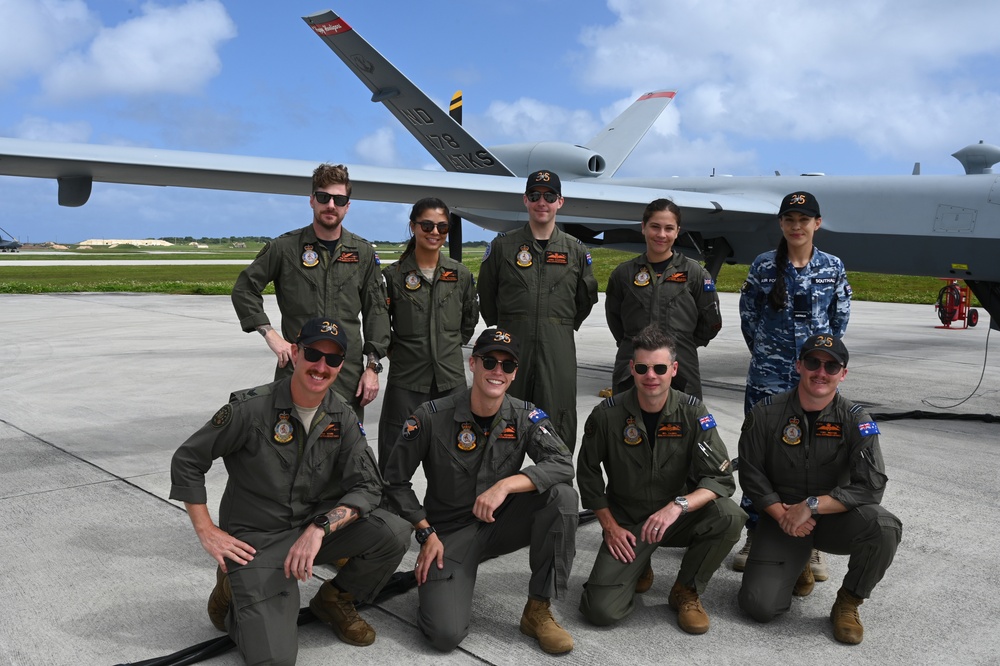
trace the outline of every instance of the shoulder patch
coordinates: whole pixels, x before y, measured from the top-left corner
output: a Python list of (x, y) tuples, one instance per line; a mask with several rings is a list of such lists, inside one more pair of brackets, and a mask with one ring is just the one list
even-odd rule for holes
[(366, 433), (362, 423), (361, 421), (358, 421), (358, 426), (360, 433), (362, 437), (366, 437)]
[(484, 262), (488, 259), (492, 251), (493, 244), (492, 240), (487, 246), (481, 261)]
[(376, 265), (380, 266), (381, 264), (379, 256), (377, 252), (375, 252), (374, 255), (374, 261)]
[(231, 403), (227, 403), (215, 413), (211, 420), (213, 427), (217, 428), (221, 428), (229, 424), (232, 419), (233, 412)]
[(588, 266), (592, 265), (592, 261), (593, 262), (591, 253), (589, 252), (590, 251), (586, 252), (586, 263)]
[(710, 278), (705, 278), (704, 281), (703, 292), (712, 292), (716, 291), (716, 287), (714, 281)]
[(699, 418), (699, 423), (703, 431), (715, 428), (717, 424), (712, 414), (708, 414)]
[(532, 423), (536, 423), (544, 419), (549, 418), (545, 411), (540, 408), (536, 408), (529, 412), (528, 417)]
[(745, 432), (750, 429), (753, 425), (754, 421), (753, 411), (749, 411), (746, 415), (743, 423), (741, 428), (741, 432)]
[(420, 423), (416, 416), (411, 415), (411, 416), (407, 418), (402, 427), (401, 435), (404, 440), (411, 441), (419, 437)]
[(596, 425), (592, 414), (587, 420), (585, 424), (584, 431), (584, 436), (588, 437), (592, 437), (596, 432)]
[(865, 422), (858, 425), (859, 430), (862, 436), (868, 436), (880, 434), (877, 424), (873, 421), (868, 421), (870, 422)]

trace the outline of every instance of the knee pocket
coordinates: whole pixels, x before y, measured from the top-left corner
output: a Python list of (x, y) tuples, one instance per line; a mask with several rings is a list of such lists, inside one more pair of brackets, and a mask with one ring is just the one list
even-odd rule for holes
[(634, 597), (630, 597), (626, 603), (622, 603), (624, 584), (601, 585), (588, 582), (581, 598), (579, 610), (590, 623), (597, 626), (608, 626), (614, 624), (631, 613), (634, 602)]
[(232, 629), (233, 636), (247, 664), (294, 664), (297, 656), (297, 637), (296, 622), (299, 610), (298, 605), (297, 583), (293, 579), (292, 584), (296, 586), (294, 594), (282, 570), (263, 567), (242, 567), (230, 573), (236, 624)]

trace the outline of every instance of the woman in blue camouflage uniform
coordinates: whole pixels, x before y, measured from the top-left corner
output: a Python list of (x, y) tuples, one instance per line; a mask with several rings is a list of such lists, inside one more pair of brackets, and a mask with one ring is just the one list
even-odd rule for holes
[[(752, 263), (740, 297), (741, 330), (752, 356), (746, 383), (745, 408), (746, 413), (762, 398), (794, 389), (800, 379), (795, 364), (802, 346), (811, 335), (828, 333), (837, 338), (843, 337), (850, 315), (851, 290), (843, 262), (836, 256), (822, 252), (814, 246), (813, 239), (822, 222), (819, 205), (812, 193), (798, 191), (785, 196), (779, 209), (778, 220), (783, 236), (776, 250), (760, 254)], [(749, 553), (752, 534), (758, 516), (745, 495), (740, 505), (749, 515), (747, 541), (735, 557), (733, 569), (742, 571)], [(813, 551), (812, 570), (818, 580), (826, 580), (825, 565), (819, 552)]]
[(464, 265), (441, 254), (449, 229), (450, 211), (441, 199), (429, 197), (416, 202), (410, 213), (409, 226), (412, 237), (398, 261), (383, 268), (392, 332), (388, 355), (390, 365), (379, 425), (378, 461), (382, 471), (405, 420), (422, 403), (464, 390), (466, 386), (465, 364), (461, 346), (469, 341), (479, 321), (478, 299), (472, 274)]

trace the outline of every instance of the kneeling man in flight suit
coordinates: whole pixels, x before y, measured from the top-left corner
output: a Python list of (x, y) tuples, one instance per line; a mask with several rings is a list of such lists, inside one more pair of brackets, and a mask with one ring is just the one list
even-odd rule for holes
[(635, 385), (596, 406), (587, 421), (578, 462), (578, 480), (583, 507), (593, 510), (603, 529), (603, 540), (580, 602), (580, 611), (595, 625), (610, 625), (628, 616), (634, 609), (635, 594), (646, 592), (652, 584), (651, 556), (658, 547), (682, 547), (687, 549), (669, 596), (669, 606), (678, 612), (678, 624), (686, 633), (703, 634), (709, 630), (709, 618), (698, 597), (737, 541), (747, 515), (730, 498), (735, 490), (731, 463), (713, 417), (698, 398), (670, 388), (678, 368), (676, 341), (654, 324), (642, 329), (630, 342), (634, 350), (629, 366)]
[(850, 556), (848, 570), (831, 611), (834, 639), (847, 644), (859, 644), (864, 637), (858, 609), (891, 565), (902, 533), (901, 520), (880, 505), (887, 479), (879, 442), (879, 428), (864, 409), (843, 397), (837, 389), (847, 375), (848, 351), (841, 340), (830, 335), (814, 335), (805, 341), (796, 365), (801, 378), (796, 389), (760, 400), (746, 417), (739, 445), (741, 487), (761, 515), (746, 566), (739, 596), (740, 607), (758, 622), (766, 622), (789, 609), (792, 595), (807, 596), (813, 589), (812, 573), (807, 565), (812, 549)]
[[(314, 565), (350, 558), (334, 579), (323, 583), (309, 605), (315, 617), (330, 625), (342, 641), (361, 647), (375, 641), (375, 632), (355, 609), (353, 601), (370, 602), (387, 582), (406, 552), (411, 527), (397, 516), (378, 508), (383, 484), (355, 412), (331, 388), (347, 353), (347, 335), (339, 322), (323, 317), (307, 320), (290, 349), (293, 375), (257, 388), (235, 392), (213, 418), (179, 447), (172, 459), (170, 498), (183, 501), (202, 546), (218, 562), (217, 585), (209, 597), (208, 614), (216, 629), (227, 631), (248, 664), (294, 664), (297, 654), (298, 582), (311, 579)], [(212, 522), (206, 503), (205, 475), (217, 458), (223, 458), (229, 476), (219, 510), (219, 527)]]
[[(472, 386), (463, 392), (422, 404), (407, 420), (384, 468), (390, 507), (416, 528), (416, 539), (421, 546), (415, 568), (419, 597), (418, 625), (434, 647), (445, 652), (456, 648), (468, 633), (474, 588), (479, 565), (485, 560), (529, 546), (530, 576), (527, 602), (520, 620), (520, 632), (538, 640), (543, 651), (554, 655), (571, 651), (573, 640), (551, 615), (550, 598), (565, 590), (574, 555), (579, 497), (571, 485), (573, 474), (572, 455), (543, 410), (506, 395), (518, 367), (518, 344), (508, 331), (494, 328), (485, 330), (476, 341), (469, 364), (473, 377)], [(428, 483), (423, 505), (418, 501), (410, 481), (421, 463)], [(521, 469), (527, 455), (535, 464)]]

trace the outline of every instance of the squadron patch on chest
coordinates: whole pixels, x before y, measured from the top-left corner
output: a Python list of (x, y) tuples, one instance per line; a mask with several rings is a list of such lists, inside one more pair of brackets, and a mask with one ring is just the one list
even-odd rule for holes
[(323, 430), (319, 436), (322, 439), (341, 439), (341, 426), (340, 422), (332, 422)]
[(784, 428), (782, 432), (782, 441), (789, 445), (797, 445), (801, 443), (801, 439), (802, 431), (800, 425), (800, 421), (797, 417), (793, 416), (789, 418), (788, 423)]
[(656, 432), (656, 438), (678, 438), (683, 437), (684, 433), (683, 424), (679, 422), (667, 422), (659, 425)]
[(624, 443), (629, 446), (635, 446), (641, 443), (642, 440), (640, 431), (636, 424), (635, 417), (629, 416), (626, 422), (626, 426), (623, 432), (624, 438)]
[(312, 268), (319, 264), (319, 258), (318, 254), (315, 250), (313, 245), (309, 244), (305, 244), (303, 249), (302, 260), (303, 265), (308, 268)]
[(467, 452), (474, 450), (477, 446), (477, 437), (474, 431), (471, 423), (466, 422), (461, 424), (461, 429), (457, 437), (457, 448), (462, 451)]
[(519, 251), (516, 256), (516, 265), (523, 268), (531, 267), (533, 260), (528, 244), (520, 245)]
[(826, 422), (817, 422), (816, 427), (816, 437), (826, 437), (841, 438), (843, 433), (842, 423)]
[(404, 282), (405, 288), (412, 291), (418, 290), (421, 286), (421, 278), (417, 271), (412, 271), (406, 275)]
[(215, 413), (211, 421), (213, 427), (218, 428), (224, 427), (231, 421), (233, 412), (231, 404), (227, 403)]
[(285, 444), (289, 442), (293, 439), (294, 431), (294, 426), (291, 421), (290, 414), (286, 412), (283, 412), (278, 414), (278, 420), (274, 426), (274, 440), (280, 444)]
[(633, 284), (639, 287), (644, 287), (648, 286), (651, 282), (651, 276), (649, 271), (644, 268), (634, 275)]

